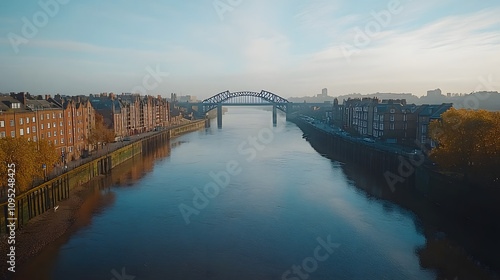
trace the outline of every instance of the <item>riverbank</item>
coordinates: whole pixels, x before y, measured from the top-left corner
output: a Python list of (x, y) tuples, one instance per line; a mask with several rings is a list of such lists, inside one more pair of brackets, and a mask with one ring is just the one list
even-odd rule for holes
[[(422, 222), (427, 242), (426, 246), (418, 249), (422, 264), (429, 268), (436, 268), (447, 272), (445, 279), (454, 279), (458, 274), (458, 279), (470, 279), (467, 275), (473, 271), (481, 271), (487, 276), (479, 279), (498, 279), (500, 243), (496, 240), (500, 232), (500, 227), (497, 223), (500, 211), (498, 200), (500, 196), (500, 190), (483, 186), (472, 185), (455, 178), (448, 177), (434, 170), (433, 165), (426, 163), (401, 167), (402, 157), (410, 163), (409, 155), (368, 142), (334, 132), (330, 127), (299, 120), (292, 120), (301, 128), (305, 137), (318, 152), (332, 159), (346, 163), (345, 170), (355, 170), (351, 179), (357, 181), (357, 175), (362, 172), (369, 180), (357, 183), (370, 195), (392, 201), (416, 214)], [(398, 175), (403, 167), (404, 179), (391, 186), (384, 175), (388, 172)], [(451, 267), (443, 260), (453, 255), (461, 267)], [(441, 259), (435, 256), (446, 256)]]
[[(72, 192), (72, 195), (67, 199), (60, 202), (57, 210), (48, 211), (30, 220), (30, 222), (16, 232), (16, 236), (15, 251), (16, 255), (15, 264), (16, 271), (31, 258), (37, 255), (44, 247), (58, 239), (70, 229), (74, 222), (74, 216), (84, 201), (86, 196), (87, 184), (76, 187)], [(15, 274), (6, 269), (10, 266), (7, 262), (7, 253), (10, 246), (7, 241), (7, 236), (3, 236), (0, 246), (1, 255), (0, 256), (0, 271), (1, 269), (0, 279), (12, 279)]]
[[(40, 203), (33, 203), (28, 207), (20, 207), (24, 209), (29, 209), (30, 215), (34, 208), (39, 211), (34, 217), (29, 217), (29, 222), (27, 222), (15, 232), (15, 261), (16, 269), (38, 254), (44, 247), (61, 237), (73, 226), (75, 215), (82, 205), (92, 185), (100, 183), (113, 168), (125, 162), (129, 162), (134, 156), (156, 150), (164, 141), (205, 127), (205, 121), (201, 120), (174, 127), (168, 130), (154, 133), (147, 137), (142, 137), (126, 146), (120, 147), (93, 161), (79, 166), (60, 177), (64, 177), (61, 192), (67, 194), (57, 201), (51, 199), (49, 191), (44, 191), (47, 196), (41, 196)], [(1, 254), (0, 259), (0, 279), (10, 279), (14, 278), (14, 273), (8, 271), (7, 255), (11, 246), (8, 242), (8, 235), (2, 235), (0, 249)], [(76, 175), (73, 179), (69, 179), (67, 174), (71, 172), (83, 173)], [(95, 161), (100, 162), (95, 166), (86, 168)], [(87, 174), (96, 171), (95, 176), (90, 176), (86, 179)], [(21, 210), (21, 216), (30, 216)], [(37, 196), (41, 194), (41, 190), (35, 190)], [(28, 194), (23, 194), (18, 197), (30, 197)], [(59, 177), (52, 180), (57, 183)], [(17, 205), (24, 205), (18, 201)], [(161, 143), (156, 140), (161, 138)], [(19, 224), (24, 224), (21, 219)], [(140, 149), (136, 145), (141, 145)], [(41, 206), (43, 211), (39, 210)]]

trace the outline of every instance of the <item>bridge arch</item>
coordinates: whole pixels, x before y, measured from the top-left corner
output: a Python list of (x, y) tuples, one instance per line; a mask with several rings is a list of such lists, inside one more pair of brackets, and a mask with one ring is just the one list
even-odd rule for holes
[[(243, 91), (237, 92), (233, 92), (225, 91), (211, 97), (202, 101), (204, 109), (203, 111), (206, 112), (216, 108), (221, 105), (227, 105), (231, 104), (238, 103), (242, 105), (248, 104), (249, 105), (275, 105), (277, 109), (278, 109), (286, 113), (287, 109), (287, 104), (290, 102), (284, 98), (270, 92), (262, 90), (261, 92)], [(241, 102), (231, 102), (232, 101), (239, 101)]]

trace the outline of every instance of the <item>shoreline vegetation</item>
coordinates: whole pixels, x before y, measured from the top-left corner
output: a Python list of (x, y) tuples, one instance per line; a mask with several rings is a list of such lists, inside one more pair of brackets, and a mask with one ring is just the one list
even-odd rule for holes
[[(15, 272), (8, 271), (8, 257), (6, 253), (0, 256), (0, 279), (16, 279), (19, 269), (28, 263), (30, 259), (36, 256), (46, 247), (72, 230), (74, 225), (76, 230), (79, 227), (74, 224), (77, 212), (78, 212), (88, 195), (92, 190), (93, 184), (100, 184), (100, 181), (106, 178), (107, 174), (102, 174), (94, 177), (88, 182), (75, 186), (71, 189), (69, 197), (58, 202), (57, 210), (52, 208), (32, 218), (24, 225), (18, 228), (15, 236), (16, 240), (15, 249)], [(199, 130), (201, 121), (205, 122), (207, 120), (197, 120), (151, 135), (150, 138), (163, 133), (168, 133), (170, 139), (181, 135)], [(9, 246), (7, 233), (1, 237), (0, 252), (8, 252)], [(109, 152), (110, 155), (117, 150), (122, 149), (122, 146), (118, 146), (115, 150)], [(118, 168), (124, 163), (130, 162), (130, 159), (117, 166)], [(137, 142), (131, 142), (128, 146), (133, 145)], [(141, 156), (141, 153), (135, 156)]]

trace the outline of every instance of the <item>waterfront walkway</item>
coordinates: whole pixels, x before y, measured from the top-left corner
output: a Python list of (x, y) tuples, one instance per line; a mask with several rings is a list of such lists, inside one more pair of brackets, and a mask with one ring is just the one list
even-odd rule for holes
[[(301, 119), (301, 120), (318, 129), (330, 134), (333, 134), (340, 138), (346, 139), (353, 142), (372, 147), (376, 149), (404, 156), (408, 156), (410, 154), (415, 153), (415, 149), (391, 143), (383, 142), (379, 140), (372, 140), (375, 142), (369, 142), (365, 140), (361, 137), (355, 137), (344, 131), (340, 128), (335, 126), (331, 126), (317, 119), (310, 121), (304, 118)], [(420, 153), (422, 151), (416, 151)]]
[[(131, 136), (127, 137), (130, 141), (119, 141), (112, 143), (107, 143), (103, 146), (96, 150), (92, 151), (88, 157), (84, 158), (80, 158), (76, 160), (67, 162), (66, 166), (60, 164), (53, 169), (47, 176), (47, 180), (50, 180), (78, 167), (115, 151), (130, 144), (152, 136), (153, 135), (165, 132), (166, 131), (178, 127), (191, 123), (191, 121), (187, 121), (181, 124), (163, 128), (162, 130), (156, 131), (152, 131)], [(36, 182), (35, 186), (41, 184), (43, 180), (38, 181), (40, 182)]]
[[(76, 160), (70, 161), (65, 165), (60, 163), (48, 174), (46, 180), (44, 180), (41, 178), (34, 180), (31, 188), (30, 189), (38, 186), (42, 184), (46, 181), (53, 179), (63, 174), (101, 157), (104, 156), (130, 144), (156, 134), (162, 133), (169, 130), (194, 122), (192, 121), (186, 120), (180, 124), (164, 128), (158, 131), (153, 131), (135, 135), (129, 136), (130, 141), (119, 141), (112, 143), (107, 143), (105, 144), (97, 150), (92, 151), (88, 157), (84, 158), (80, 158)], [(0, 192), (0, 203), (6, 202), (7, 198), (6, 191)]]

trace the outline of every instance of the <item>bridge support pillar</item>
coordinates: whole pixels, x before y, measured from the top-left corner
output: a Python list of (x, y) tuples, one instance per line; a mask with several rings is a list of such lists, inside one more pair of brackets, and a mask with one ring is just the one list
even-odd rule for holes
[(273, 105), (272, 114), (273, 122), (273, 126), (277, 126), (277, 105), (275, 104)]
[(222, 127), (222, 105), (219, 103), (217, 107), (217, 118), (218, 128), (221, 129)]

